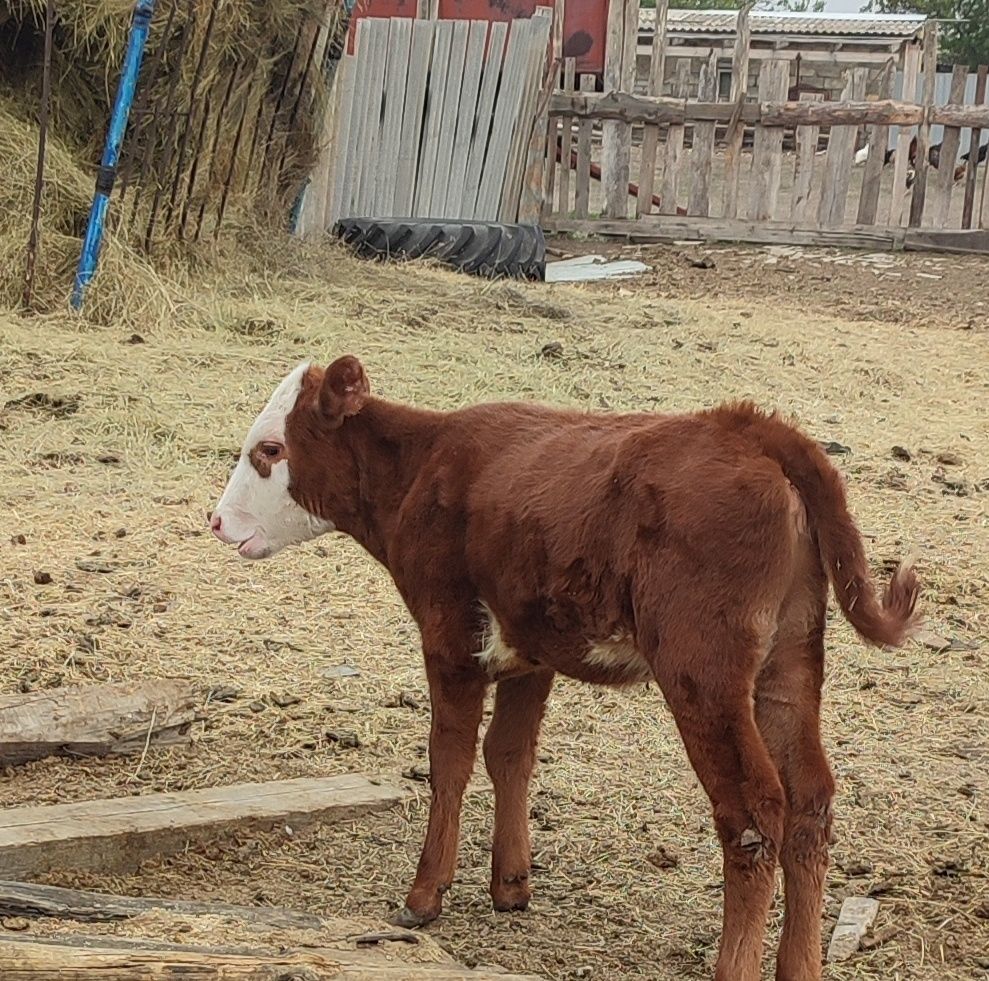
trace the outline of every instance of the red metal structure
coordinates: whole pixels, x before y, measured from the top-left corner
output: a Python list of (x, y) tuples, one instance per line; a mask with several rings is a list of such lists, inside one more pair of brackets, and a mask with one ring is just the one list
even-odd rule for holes
[[(577, 73), (601, 74), (604, 68), (607, 13), (607, 0), (567, 0), (564, 17), (564, 57), (575, 57)], [(538, 0), (439, 0), (438, 13), (440, 19), (504, 21), (532, 17)], [(357, 20), (362, 17), (415, 17), (417, 4), (415, 0), (358, 0), (352, 13), (347, 52), (352, 53)]]

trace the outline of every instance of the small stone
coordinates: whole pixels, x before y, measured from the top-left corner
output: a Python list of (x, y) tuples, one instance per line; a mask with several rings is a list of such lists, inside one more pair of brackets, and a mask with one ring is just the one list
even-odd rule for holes
[(962, 458), (955, 453), (947, 451), (938, 454), (936, 458), (937, 462), (947, 466), (959, 466), (963, 464)]
[(419, 764), (415, 764), (401, 774), (407, 779), (419, 782), (428, 782), (430, 777), (430, 772), (429, 767)]
[(123, 343), (132, 344), (130, 345), (144, 344), (145, 340), (140, 334), (134, 333)]
[(894, 445), (891, 450), (891, 456), (895, 459), (904, 462), (910, 462), (912, 456), (910, 452), (907, 448), (898, 445)]
[(356, 668), (348, 664), (340, 664), (331, 666), (323, 670), (322, 675), (328, 678), (339, 678), (360, 676), (361, 672)]
[(847, 897), (842, 904), (837, 923), (828, 948), (827, 958), (829, 962), (848, 960), (859, 948), (862, 940), (875, 920), (879, 909), (879, 901), (865, 897)]
[(330, 742), (334, 742), (341, 748), (360, 748), (361, 744), (359, 737), (356, 732), (346, 731), (339, 732), (331, 730), (326, 732), (326, 737)]
[(852, 451), (850, 447), (839, 442), (833, 441), (821, 441), (820, 445), (828, 455), (850, 455)]
[(709, 256), (704, 256), (699, 258), (689, 258), (688, 261), (691, 267), (705, 270), (710, 269), (716, 269), (716, 262)]
[(540, 356), (546, 359), (558, 359), (563, 357), (564, 353), (564, 349), (562, 343), (555, 341), (543, 345), (540, 352)]
[(679, 859), (676, 855), (669, 852), (661, 845), (659, 849), (647, 855), (647, 860), (656, 867), (662, 869), (670, 869), (677, 868), (680, 863)]
[(35, 585), (47, 585), (53, 582), (52, 576), (47, 571), (36, 571), (33, 577)]
[(119, 539), (125, 538), (128, 533), (126, 528), (118, 528), (114, 533), (114, 537)]
[(22, 534), (17, 534), (11, 538), (11, 544), (20, 545), (25, 545), (27, 542), (26, 536)]
[(273, 693), (270, 697), (271, 702), (276, 706), (280, 708), (286, 708), (301, 703), (301, 697), (291, 693)]

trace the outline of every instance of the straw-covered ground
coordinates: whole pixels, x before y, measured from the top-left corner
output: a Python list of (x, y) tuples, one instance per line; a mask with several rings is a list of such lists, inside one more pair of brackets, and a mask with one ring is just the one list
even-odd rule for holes
[[(539, 399), (597, 410), (688, 410), (742, 395), (792, 413), (817, 437), (849, 448), (838, 457), (876, 569), (907, 552), (917, 552), (929, 628), (951, 643), (948, 650), (870, 651), (835, 617), (831, 631), (824, 724), (839, 783), (835, 864), (828, 882), (828, 930), (845, 895), (876, 895), (882, 906), (871, 948), (829, 971), (830, 979), (967, 979), (984, 977), (989, 963), (989, 748), (989, 611), (989, 434), (985, 322), (880, 314), (868, 322), (843, 319), (840, 303), (811, 303), (821, 255), (773, 278), (760, 249), (716, 252), (716, 269), (699, 270), (674, 250), (651, 250), (657, 272), (639, 281), (589, 287), (493, 284), (429, 268), (363, 264), (334, 250), (276, 243), (261, 250), (247, 231), (210, 264), (150, 279), (121, 259), (95, 287), (93, 319), (73, 319), (57, 307), (31, 319), (0, 309), (0, 692), (103, 680), (175, 676), (227, 691), (189, 745), (135, 759), (42, 761), (0, 775), (3, 803), (43, 803), (362, 769), (407, 782), (416, 795), (405, 809), (307, 834), (242, 837), (145, 865), (132, 876), (54, 874), (52, 881), (128, 892), (287, 905), (349, 916), (382, 916), (394, 909), (411, 879), (425, 822), (428, 700), (414, 628), (383, 571), (345, 540), (328, 538), (264, 564), (246, 564), (212, 540), (203, 527), (247, 426), (275, 383), (298, 359), (360, 353), (379, 394), (442, 409), (484, 399)], [(706, 805), (656, 688), (614, 692), (560, 682), (550, 706), (532, 799), (536, 894), (529, 914), (495, 915), (486, 896), (492, 802), (481, 775), (466, 801), (461, 872), (432, 935), (459, 957), (558, 978), (681, 980), (708, 976), (719, 927), (721, 864)], [(942, 288), (904, 260), (894, 301)], [(709, 289), (678, 289), (673, 268), (708, 277)], [(747, 267), (733, 292), (726, 278), (735, 263)], [(970, 278), (985, 284), (985, 266), (969, 261)], [(342, 663), (357, 667), (360, 676), (332, 677)], [(754, 296), (747, 285), (760, 268), (764, 289)]]

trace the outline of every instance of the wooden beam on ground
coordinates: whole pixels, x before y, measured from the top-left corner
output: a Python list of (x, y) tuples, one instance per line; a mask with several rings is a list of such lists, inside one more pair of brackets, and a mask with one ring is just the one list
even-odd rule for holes
[(173, 745), (187, 739), (193, 723), (203, 718), (201, 696), (187, 681), (154, 679), (150, 680), (61, 688), (0, 697), (0, 765), (18, 764), (50, 756), (98, 756), (142, 753), (147, 746)]
[(900, 228), (854, 227), (827, 229), (802, 227), (785, 222), (754, 222), (713, 218), (658, 216), (645, 216), (635, 221), (582, 220), (548, 220), (545, 224), (546, 233), (575, 234), (619, 239), (632, 242), (668, 242), (681, 240), (815, 246), (830, 246), (876, 250), (898, 250), (903, 248), (905, 233)]
[(395, 805), (405, 796), (401, 789), (357, 773), (327, 778), (305, 778), (55, 805), (18, 807), (0, 811), (0, 875), (4, 878), (29, 878), (51, 870), (98, 869), (104, 872), (132, 869), (148, 857), (179, 852), (192, 842), (213, 839), (233, 830), (258, 831), (286, 825), (296, 830), (318, 822), (348, 819)]
[(270, 944), (254, 947), (214, 947), (111, 936), (93, 937), (62, 935), (52, 939), (29, 935), (5, 934), (0, 940), (0, 973), (5, 981), (192, 981), (287, 981), (293, 979), (312, 981), (507, 981), (537, 981), (530, 976), (468, 968), (444, 963), (420, 963), (366, 955), (364, 951), (313, 947), (279, 949)]
[(134, 897), (62, 888), (25, 882), (2, 880), (0, 884), (0, 917), (51, 918), (91, 923), (111, 922), (132, 919), (154, 911), (161, 911), (190, 916), (217, 916), (235, 919), (262, 928), (307, 930), (320, 929), (326, 920), (308, 913), (274, 907), (247, 907), (211, 902), (194, 902), (148, 897)]

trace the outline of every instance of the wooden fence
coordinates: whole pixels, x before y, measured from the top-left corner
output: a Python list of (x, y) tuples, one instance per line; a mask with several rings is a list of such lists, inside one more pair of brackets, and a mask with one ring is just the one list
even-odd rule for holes
[[(937, 23), (928, 23), (922, 42), (906, 44), (901, 57), (878, 67), (849, 67), (839, 101), (820, 101), (821, 95), (808, 93), (796, 102), (788, 101), (789, 61), (762, 60), (755, 100), (747, 92), (750, 35), (747, 12), (740, 12), (732, 60), (731, 93), (727, 101), (718, 101), (718, 51), (711, 51), (691, 92), (687, 61), (666, 45), (667, 0), (659, 0), (647, 94), (633, 94), (638, 0), (611, 0), (603, 93), (593, 76), (577, 76), (573, 59), (566, 59), (548, 107), (548, 161), (542, 189), (544, 227), (551, 231), (609, 234), (642, 240), (701, 239), (989, 252), (989, 184), (985, 146), (989, 133), (989, 105), (985, 105), (987, 69), (979, 68), (972, 103), (965, 103), (968, 66), (954, 68), (946, 104), (936, 103)], [(894, 87), (922, 94), (920, 100), (894, 99)], [(943, 127), (942, 143), (931, 146), (931, 126)], [(965, 143), (973, 152), (960, 152), (962, 130), (973, 131)], [(897, 127), (895, 148), (887, 154), (891, 127)]]

